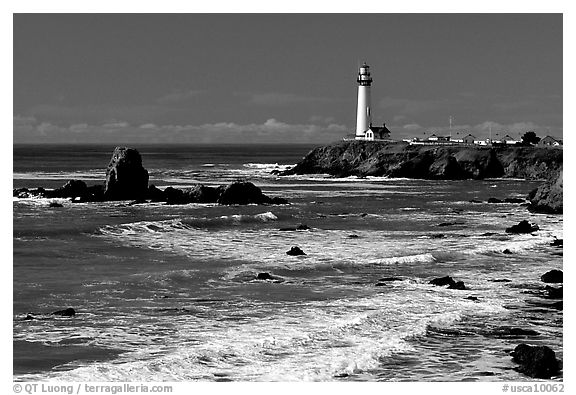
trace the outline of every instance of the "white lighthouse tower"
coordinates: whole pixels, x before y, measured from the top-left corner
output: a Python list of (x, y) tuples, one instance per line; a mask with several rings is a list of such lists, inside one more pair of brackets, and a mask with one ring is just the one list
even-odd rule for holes
[(356, 127), (356, 139), (366, 139), (366, 133), (372, 125), (371, 116), (371, 94), (370, 92), (372, 80), (368, 66), (365, 61), (359, 69), (357, 80), (358, 84), (357, 120)]

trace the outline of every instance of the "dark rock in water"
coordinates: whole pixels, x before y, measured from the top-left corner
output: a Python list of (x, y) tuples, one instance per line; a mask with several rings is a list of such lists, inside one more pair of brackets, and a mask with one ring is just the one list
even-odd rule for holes
[(285, 205), (289, 204), (288, 200), (280, 197), (272, 197), (269, 203), (269, 204), (274, 205)]
[(501, 252), (504, 254), (514, 254), (508, 249), (506, 249)]
[(559, 299), (563, 298), (563, 287), (558, 287), (546, 286), (545, 289), (546, 294), (547, 298), (554, 299)]
[(65, 184), (61, 187), (57, 188), (52, 191), (45, 192), (46, 197), (63, 198), (68, 198), (83, 197), (87, 196), (88, 192), (86, 183), (80, 180), (70, 180)]
[(478, 301), (480, 299), (477, 297), (473, 296), (469, 296), (464, 299), (466, 299), (474, 301)]
[(515, 204), (520, 203), (525, 203), (526, 200), (521, 198), (505, 198), (504, 201), (506, 203), (511, 203)]
[(163, 191), (155, 186), (156, 185), (149, 185), (147, 195), (147, 199), (150, 199), (150, 201), (155, 202), (162, 202), (166, 201), (166, 198)]
[(493, 279), (489, 281), (494, 282), (503, 282), (507, 283), (512, 281), (508, 279)]
[(503, 201), (499, 199), (495, 198), (490, 198), (486, 201), (489, 203), (503, 203)]
[(22, 195), (27, 194), (28, 194), (29, 191), (28, 188), (16, 188), (18, 189), (13, 189), (13, 197), (19, 197), (22, 193)]
[(559, 363), (553, 350), (546, 346), (532, 346), (525, 344), (519, 344), (512, 353), (513, 361), (521, 365), (516, 369), (520, 372), (532, 378), (544, 379), (548, 379), (559, 373)]
[(553, 270), (547, 272), (543, 275), (541, 277), (541, 281), (545, 282), (546, 283), (562, 283), (563, 281), (563, 272), (560, 270), (553, 269)]
[(448, 289), (462, 290), (466, 290), (467, 289), (462, 281), (460, 281), (456, 282), (453, 278), (449, 276), (444, 276), (446, 277), (437, 278), (430, 281), (429, 284), (435, 285), (438, 286), (443, 286), (448, 285)]
[(275, 277), (266, 272), (262, 272), (257, 274), (256, 279), (261, 280), (272, 280), (276, 279)]
[(563, 211), (563, 169), (561, 166), (560, 169), (550, 177), (548, 179), (545, 183), (532, 192), (528, 197), (530, 201), (529, 210), (533, 212), (552, 214), (561, 214)]
[(443, 238), (446, 236), (443, 234), (430, 234), (429, 237), (435, 239), (439, 238)]
[(445, 277), (437, 278), (433, 279), (428, 283), (434, 285), (438, 286), (442, 286), (455, 284), (455, 282), (453, 278), (449, 276), (445, 276)]
[(292, 246), (290, 250), (285, 253), (288, 255), (295, 256), (302, 255), (306, 255), (299, 247), (295, 246)]
[(260, 188), (256, 187), (252, 182), (236, 182), (224, 187), (220, 187), (220, 195), (218, 199), (219, 204), (228, 205), (232, 205), (239, 204), (237, 205), (256, 204), (269, 204), (272, 200), (263, 194)]
[(555, 238), (550, 244), (550, 246), (563, 247), (563, 239), (559, 239)]
[(164, 199), (165, 200), (167, 204), (185, 204), (190, 203), (187, 199), (187, 197), (182, 190), (174, 188), (169, 186), (163, 191)]
[(104, 185), (92, 185), (94, 186), (89, 186), (87, 189), (87, 195), (84, 197), (87, 201), (98, 202), (104, 201)]
[(388, 285), (384, 282), (380, 281), (374, 285), (378, 287), (382, 286), (386, 286)]
[(353, 234), (351, 234), (346, 237), (350, 238), (354, 238), (352, 239), (359, 238), (359, 235)]
[(75, 316), (76, 313), (74, 309), (72, 308), (66, 308), (66, 309), (53, 312), (52, 315), (56, 315), (70, 317)]
[(104, 195), (105, 200), (131, 200), (146, 199), (148, 190), (148, 181), (149, 177), (148, 172), (142, 165), (142, 159), (139, 152), (135, 149), (123, 147), (115, 147), (112, 157), (107, 169), (106, 176)]
[(64, 206), (61, 203), (57, 202), (50, 202), (49, 205), (50, 208), (60, 208)]
[(183, 190), (185, 195), (186, 195), (188, 200), (193, 203), (217, 203), (219, 196), (219, 192), (217, 188), (210, 187), (199, 184), (191, 188)]
[(29, 312), (23, 320), (33, 320), (36, 318), (30, 313)]
[(454, 282), (454, 283), (449, 285), (448, 289), (462, 290), (466, 290), (465, 284), (461, 281), (457, 281), (459, 282)]
[(483, 203), (481, 200), (473, 199), (468, 201), (471, 203)]
[(532, 224), (526, 220), (522, 220), (521, 222), (508, 228), (506, 228), (506, 232), (509, 233), (531, 233), (539, 230), (539, 229), (538, 225)]

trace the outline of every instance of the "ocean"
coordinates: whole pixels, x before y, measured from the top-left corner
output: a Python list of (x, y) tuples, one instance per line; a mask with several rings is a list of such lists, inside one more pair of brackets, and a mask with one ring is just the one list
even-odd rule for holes
[[(347, 177), (339, 179), (324, 175), (278, 177), (269, 172), (285, 169), (298, 162), (312, 147), (301, 145), (206, 146), (144, 146), (136, 146), (150, 175), (150, 184), (183, 188), (199, 183), (214, 186), (242, 179), (251, 181), (268, 195), (289, 199), (290, 205), (219, 206), (212, 204), (165, 205), (160, 203), (130, 205), (126, 202), (74, 203), (61, 199), (13, 199), (13, 378), (22, 381), (534, 381), (516, 371), (509, 352), (520, 343), (547, 345), (563, 360), (563, 313), (539, 294), (544, 286), (539, 276), (552, 269), (562, 269), (562, 250), (549, 245), (554, 238), (563, 238), (563, 216), (529, 213), (523, 204), (486, 204), (488, 198), (524, 197), (540, 182), (509, 179), (454, 181)], [(13, 151), (13, 186), (56, 188), (70, 179), (82, 179), (89, 185), (102, 182), (114, 146), (15, 145)], [(539, 225), (540, 230), (532, 234), (507, 234), (504, 229), (526, 219)], [(429, 280), (448, 275), (466, 284), (466, 291), (430, 285)], [(76, 309), (75, 317), (60, 317), (49, 313), (70, 307)], [(291, 257), (285, 253), (293, 246), (299, 246), (307, 255)], [(527, 335), (513, 334), (512, 327), (534, 331)], [(309, 229), (284, 230), (304, 223)], [(258, 273), (269, 273), (272, 279), (258, 279)], [(65, 207), (48, 207), (55, 200)]]

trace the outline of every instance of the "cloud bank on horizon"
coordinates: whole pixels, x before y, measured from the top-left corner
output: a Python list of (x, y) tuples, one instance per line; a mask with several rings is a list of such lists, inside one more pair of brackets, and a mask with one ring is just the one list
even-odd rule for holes
[[(470, 134), (486, 139), (490, 133), (517, 137), (528, 130), (562, 139), (562, 14), (312, 14), (219, 14), (149, 15), (115, 14), (15, 14), (14, 19), (14, 143), (304, 143), (319, 144), (333, 142), (355, 131), (357, 65), (365, 59), (371, 64), (374, 81), (372, 92), (374, 125), (386, 123), (396, 140), (429, 134)], [(452, 130), (448, 126), (449, 116), (453, 119)]]

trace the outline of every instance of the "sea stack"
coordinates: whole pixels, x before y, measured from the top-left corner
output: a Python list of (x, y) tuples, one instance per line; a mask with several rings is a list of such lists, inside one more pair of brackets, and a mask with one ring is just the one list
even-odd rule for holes
[(104, 195), (106, 200), (121, 200), (142, 199), (146, 198), (148, 187), (148, 171), (142, 165), (142, 159), (139, 152), (135, 149), (123, 147), (115, 147), (112, 157), (107, 169)]

